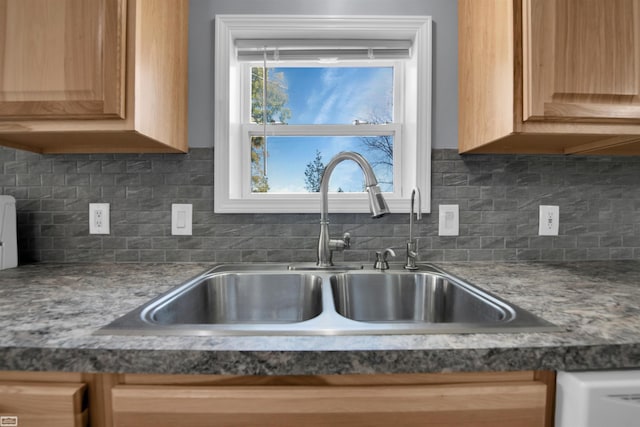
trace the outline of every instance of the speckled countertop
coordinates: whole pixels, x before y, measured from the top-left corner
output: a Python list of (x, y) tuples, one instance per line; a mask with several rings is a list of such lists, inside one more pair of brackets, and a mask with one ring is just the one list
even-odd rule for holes
[(99, 372), (186, 373), (259, 375), (376, 373), (551, 369), (562, 370), (628, 368), (640, 368), (640, 261), (619, 261), (615, 262), (548, 263), (438, 263), (439, 267), (487, 290), (561, 327), (561, 332), (539, 333), (357, 336), (255, 337), (98, 336), (93, 334), (96, 330), (161, 293), (204, 271), (210, 264), (38, 264), (0, 271), (0, 370), (37, 370)]

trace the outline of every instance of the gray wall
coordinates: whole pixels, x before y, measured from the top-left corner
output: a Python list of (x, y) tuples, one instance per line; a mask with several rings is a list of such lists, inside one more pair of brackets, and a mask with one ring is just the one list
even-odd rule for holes
[[(190, 39), (190, 153), (183, 155), (41, 155), (0, 147), (0, 192), (17, 198), (20, 262), (201, 262), (258, 261), (290, 262), (314, 260), (319, 214), (255, 214), (227, 215), (213, 214), (212, 21), (215, 13), (261, 12), (322, 13), (338, 14), (364, 11), (375, 14), (428, 14), (434, 17), (434, 107), (432, 183), (432, 213), (416, 224), (422, 261), (475, 260), (585, 260), (640, 259), (640, 157), (508, 156), (458, 155), (455, 149), (457, 143), (456, 46), (456, 2), (452, 0), (395, 0), (391, 2), (360, 0), (227, 0), (192, 0)], [(376, 221), (363, 214), (330, 215), (333, 236), (349, 230), (353, 236), (353, 248), (337, 256), (337, 260), (371, 262), (375, 251), (387, 247), (403, 248), (408, 234), (408, 215), (392, 214)], [(170, 207), (172, 203), (193, 203), (194, 221), (193, 236), (170, 236)], [(460, 204), (460, 237), (437, 237), (437, 204)], [(88, 203), (110, 202), (112, 231), (108, 236), (88, 235)], [(560, 205), (560, 235), (556, 237), (537, 236), (538, 206), (542, 204)]]
[(241, 14), (245, 13), (286, 14), (310, 14), (329, 15), (352, 14), (389, 15), (427, 15), (433, 18), (433, 85), (432, 148), (457, 148), (457, 1), (450, 0), (286, 0), (190, 0), (189, 55), (189, 146), (194, 147), (213, 147), (213, 21), (216, 14)]
[[(0, 147), (0, 193), (16, 196), (18, 211), (20, 262), (239, 262), (277, 262), (314, 261), (320, 214), (255, 214), (227, 215), (213, 214), (213, 148), (193, 148), (188, 155), (40, 155)], [(640, 158), (540, 156), (459, 156), (455, 150), (440, 149), (433, 152), (432, 177), (432, 213), (416, 223), (422, 261), (476, 260), (499, 261), (534, 260), (585, 260), (640, 259)], [(408, 215), (394, 214), (375, 220), (364, 214), (330, 214), (332, 236), (339, 236), (346, 231), (352, 232), (352, 249), (338, 255), (337, 260), (372, 262), (374, 251), (394, 246), (402, 256), (408, 233)], [(192, 236), (170, 236), (170, 207), (172, 203), (193, 203), (194, 223)], [(88, 235), (88, 205), (91, 201), (111, 203), (111, 235)], [(460, 237), (437, 237), (438, 204), (460, 204)], [(539, 204), (552, 204), (560, 206), (560, 236), (537, 236)]]

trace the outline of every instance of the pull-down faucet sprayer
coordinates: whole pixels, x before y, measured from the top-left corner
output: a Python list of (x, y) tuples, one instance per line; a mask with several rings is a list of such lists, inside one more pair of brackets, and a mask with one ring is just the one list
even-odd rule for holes
[(332, 250), (342, 250), (349, 247), (349, 239), (348, 235), (342, 240), (336, 240), (330, 239), (328, 227), (328, 188), (331, 173), (337, 165), (344, 160), (351, 160), (355, 162), (360, 166), (365, 178), (365, 184), (369, 198), (369, 207), (373, 218), (377, 218), (389, 213), (389, 209), (378, 185), (375, 175), (371, 166), (362, 155), (354, 152), (340, 152), (332, 158), (326, 166), (323, 172), (320, 185), (321, 203), (320, 233), (318, 242), (317, 265), (321, 267), (329, 267), (333, 265), (332, 258)]

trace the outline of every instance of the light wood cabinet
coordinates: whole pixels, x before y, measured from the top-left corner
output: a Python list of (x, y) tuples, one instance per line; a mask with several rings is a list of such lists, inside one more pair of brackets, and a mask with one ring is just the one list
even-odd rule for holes
[[(9, 398), (5, 399), (5, 395), (0, 391), (0, 416), (13, 417), (18, 417), (18, 427), (40, 427), (44, 426), (63, 427), (77, 427), (81, 426), (102, 427), (113, 427), (111, 408), (111, 389), (118, 381), (120, 376), (113, 374), (93, 374), (72, 372), (0, 371), (0, 390), (2, 390), (2, 385), (10, 384), (12, 388), (5, 389), (11, 391)], [(21, 385), (16, 393), (15, 384)]]
[(0, 419), (3, 426), (36, 427), (42, 426), (55, 427), (80, 427), (88, 425), (88, 410), (86, 406), (86, 385), (82, 383), (70, 382), (49, 382), (23, 381), (0, 381)]
[[(44, 425), (58, 427), (90, 425), (94, 427), (197, 426), (329, 426), (429, 426), (484, 427), (506, 425), (514, 427), (553, 427), (555, 392), (555, 372), (545, 371), (424, 374), (289, 376), (156, 375), (142, 374), (104, 374), (0, 371), (0, 415), (14, 415), (17, 408), (26, 408), (19, 416), (19, 426)], [(25, 414), (36, 414), (36, 418), (30, 418)]]
[(190, 377), (162, 377), (136, 376), (125, 379), (112, 389), (113, 422), (115, 427), (173, 426), (179, 424), (194, 426), (224, 425), (229, 427), (250, 425), (273, 426), (387, 426), (391, 425), (416, 426), (551, 426), (552, 422), (547, 399), (553, 392), (553, 385), (534, 372), (491, 374), (371, 375), (292, 377)]
[(640, 154), (640, 0), (459, 0), (459, 148), (462, 153)]
[(1, 55), (0, 60), (0, 116), (3, 120), (43, 118), (124, 118), (125, 60), (124, 56), (126, 31), (123, 1), (91, 0), (60, 0), (56, 1), (30, 0), (4, 0), (0, 5), (0, 28), (5, 29), (0, 34)]
[(0, 0), (0, 144), (43, 153), (86, 152), (184, 152), (188, 151), (187, 132), (187, 96), (188, 0)]
[(544, 0), (530, 0), (524, 3), (523, 14), (523, 64), (524, 70), (523, 121), (550, 121), (599, 122), (640, 124), (640, 2), (633, 0), (614, 0), (594, 1), (574, 0), (549, 1)]

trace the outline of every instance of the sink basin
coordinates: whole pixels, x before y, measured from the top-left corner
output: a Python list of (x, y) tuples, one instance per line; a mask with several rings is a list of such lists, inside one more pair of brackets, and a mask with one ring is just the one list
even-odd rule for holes
[(470, 323), (487, 323), (504, 322), (510, 319), (513, 314), (511, 310), (496, 303), (488, 295), (462, 286), (443, 276), (431, 273), (417, 273), (378, 274), (374, 273), (354, 274), (341, 274), (330, 277), (336, 311), (341, 315), (350, 319), (362, 322), (427, 322), (436, 323), (447, 322)]
[(164, 325), (177, 324), (221, 324), (244, 323), (281, 323), (299, 322), (311, 319), (322, 312), (321, 288), (321, 279), (317, 276), (309, 274), (251, 273), (223, 273), (204, 277), (192, 285), (169, 296), (145, 314), (151, 322)]
[(432, 266), (421, 265), (419, 271), (409, 272), (397, 265), (384, 272), (350, 267), (323, 270), (283, 264), (219, 265), (139, 307), (100, 329), (96, 334), (153, 335), (360, 335), (554, 331), (560, 329), (546, 321), (477, 287)]

